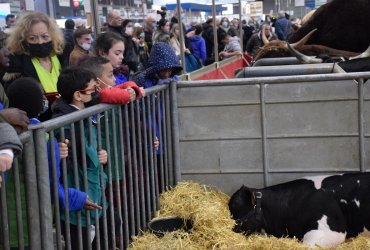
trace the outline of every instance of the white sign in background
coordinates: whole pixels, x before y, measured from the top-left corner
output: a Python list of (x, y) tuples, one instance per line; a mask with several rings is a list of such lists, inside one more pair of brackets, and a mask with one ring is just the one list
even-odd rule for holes
[(303, 0), (295, 0), (295, 5), (296, 7), (300, 7), (305, 6), (305, 1)]
[(70, 0), (59, 0), (59, 6), (66, 7), (70, 7)]

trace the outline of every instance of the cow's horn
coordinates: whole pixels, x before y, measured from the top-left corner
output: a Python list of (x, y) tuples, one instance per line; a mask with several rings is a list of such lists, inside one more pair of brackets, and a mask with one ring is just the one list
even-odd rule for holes
[(351, 59), (365, 58), (370, 57), (370, 46), (369, 46), (366, 51), (365, 51), (359, 55), (354, 57), (351, 57), (348, 59), (353, 60)]
[(266, 36), (264, 26), (266, 25), (263, 25), (262, 28), (261, 32), (262, 40), (265, 46), (266, 45), (270, 42), (269, 41)]
[(297, 42), (290, 45), (294, 48), (298, 48), (304, 45), (309, 39), (312, 35), (317, 29), (316, 27), (315, 29), (314, 29), (311, 31), (300, 40)]
[(295, 56), (300, 62), (309, 64), (312, 63), (322, 63), (323, 61), (322, 59), (318, 58), (313, 58), (303, 54), (295, 49), (292, 45), (288, 43), (288, 48), (291, 54)]

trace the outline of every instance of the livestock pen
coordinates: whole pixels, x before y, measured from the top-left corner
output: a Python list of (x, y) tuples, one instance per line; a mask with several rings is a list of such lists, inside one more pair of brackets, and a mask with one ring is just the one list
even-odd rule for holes
[[(61, 161), (61, 182), (64, 188), (66, 204), (65, 208), (60, 207), (56, 189), (57, 175), (54, 171), (58, 163), (52, 160), (50, 178), (46, 138), (64, 140), (64, 129), (86, 128), (89, 132), (96, 126), (98, 133), (98, 148), (105, 147), (111, 157), (108, 166), (100, 166), (101, 172), (107, 174), (107, 182), (101, 181), (101, 187), (107, 191), (103, 193), (102, 219), (88, 222), (87, 226), (96, 225), (92, 229), (101, 249), (108, 249), (111, 243), (122, 249), (127, 248), (133, 235), (139, 235), (158, 210), (160, 193), (182, 180), (190, 180), (215, 187), (229, 195), (243, 184), (255, 187), (260, 187), (294, 179), (301, 176), (359, 171), (368, 171), (369, 159), (370, 92), (366, 81), (370, 76), (370, 72), (360, 73), (340, 73), (263, 77), (255, 77), (244, 79), (181, 81), (148, 89), (146, 97), (123, 107), (102, 104), (36, 125), (21, 136), (24, 144), (23, 154), (14, 165), (12, 170), (16, 185), (16, 200), (7, 200), (6, 181), (1, 189), (1, 249), (10, 249), (10, 231), (16, 232), (15, 242), (22, 250), (26, 245), (33, 249), (70, 249), (70, 237), (62, 237), (62, 228), (68, 231), (69, 219), (66, 171), (76, 170), (76, 141), (86, 139), (72, 137), (71, 148), (72, 165), (67, 165), (66, 159)], [(16, 223), (7, 220), (7, 205), (15, 201), (16, 211)], [(155, 151), (151, 145), (157, 135), (160, 141), (160, 151)], [(26, 192), (22, 193), (17, 187), (25, 180)], [(92, 245), (84, 246), (81, 240), (79, 249), (91, 249)], [(78, 189), (86, 190), (88, 184), (86, 180)], [(121, 219), (121, 224), (114, 224), (115, 215)], [(87, 171), (85, 162), (81, 171), (83, 176)], [(18, 174), (27, 178), (16, 181)], [(59, 216), (64, 209), (65, 219)], [(117, 178), (120, 171), (123, 178)]]

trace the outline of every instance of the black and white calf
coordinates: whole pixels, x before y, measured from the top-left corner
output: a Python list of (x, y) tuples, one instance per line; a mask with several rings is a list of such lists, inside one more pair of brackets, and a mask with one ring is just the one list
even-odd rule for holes
[(318, 245), (324, 247), (329, 247), (341, 243), (347, 238), (355, 236), (362, 233), (369, 234), (370, 228), (370, 173), (354, 173), (341, 175), (309, 177), (260, 189), (254, 189), (243, 186), (233, 194), (229, 202), (229, 208), (233, 217), (237, 223), (235, 231), (247, 234), (255, 232), (265, 233), (279, 237), (296, 237), (311, 246)]

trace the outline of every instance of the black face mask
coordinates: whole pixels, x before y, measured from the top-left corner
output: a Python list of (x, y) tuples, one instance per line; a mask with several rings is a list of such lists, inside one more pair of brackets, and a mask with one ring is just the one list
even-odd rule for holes
[(48, 42), (40, 44), (32, 44), (28, 43), (29, 50), (31, 57), (45, 58), (45, 57), (49, 56), (53, 49), (53, 45), (51, 40), (50, 42)]
[(92, 93), (91, 94), (92, 99), (89, 101), (84, 103), (84, 104), (86, 108), (89, 107), (93, 106), (100, 103), (99, 100), (99, 98), (100, 96), (98, 91), (95, 91)]

